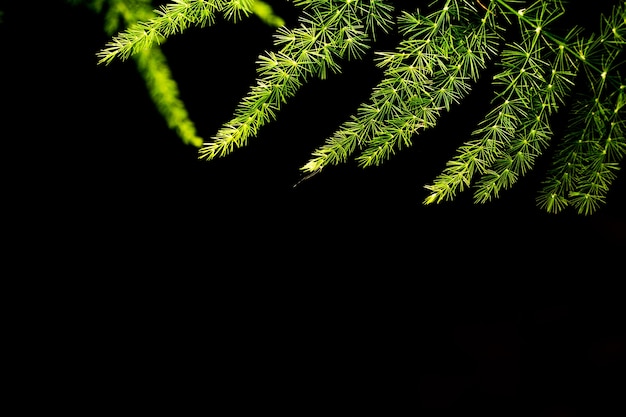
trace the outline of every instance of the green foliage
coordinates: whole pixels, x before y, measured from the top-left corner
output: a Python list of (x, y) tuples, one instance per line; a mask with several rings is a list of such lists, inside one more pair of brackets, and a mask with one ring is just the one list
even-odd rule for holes
[(579, 213), (590, 214), (596, 211), (605, 201), (606, 195), (626, 152), (624, 109), (626, 101), (626, 86), (623, 77), (619, 72), (624, 44), (626, 40), (626, 3), (622, 2), (619, 7), (614, 8), (612, 15), (603, 19), (599, 34), (577, 42), (572, 53), (577, 55), (584, 72), (584, 78), (588, 85), (587, 91), (578, 95), (570, 113), (570, 129), (559, 144), (552, 168), (537, 201), (540, 206), (551, 212), (558, 212), (568, 205), (572, 205)]
[[(203, 139), (197, 135), (196, 127), (189, 117), (186, 107), (181, 100), (178, 86), (172, 75), (165, 56), (160, 46), (170, 35), (181, 32), (191, 24), (205, 25), (213, 22), (215, 11), (210, 3), (202, 1), (189, 2), (179, 1), (156, 10), (153, 9), (152, 0), (67, 0), (74, 4), (82, 4), (98, 12), (104, 12), (104, 29), (110, 35), (120, 32), (99, 55), (101, 63), (109, 63), (117, 57), (125, 59), (131, 56), (136, 60), (137, 67), (145, 82), (151, 98), (171, 129), (175, 130), (184, 143), (197, 147), (202, 145)], [(272, 8), (262, 2), (250, 0), (223, 2), (223, 11), (230, 20), (237, 21), (243, 16), (253, 13), (269, 25), (280, 25), (284, 24), (281, 18), (273, 14)]]
[(488, 14), (482, 20), (473, 9), (461, 8), (447, 1), (444, 7), (426, 15), (403, 13), (398, 19), (398, 28), (404, 39), (395, 51), (378, 53), (378, 66), (384, 69), (383, 79), (373, 90), (370, 100), (359, 107), (356, 114), (339, 128), (325, 144), (313, 153), (313, 158), (303, 167), (303, 171), (311, 174), (320, 171), (324, 166), (346, 161), (357, 148), (362, 152), (356, 159), (362, 166), (379, 165), (398, 149), (410, 146), (412, 138), (419, 131), (434, 127), (442, 111), (448, 111), (452, 105), (460, 102), (470, 91), (472, 82), (476, 81), (487, 62), (496, 52), (497, 32), (490, 29), (488, 22), (494, 18)]
[[(184, 104), (179, 97), (179, 88), (172, 75), (165, 56), (158, 45), (145, 45), (134, 50), (133, 57), (136, 61), (138, 70), (145, 82), (148, 91), (152, 100), (170, 128), (175, 130), (184, 143), (197, 147), (201, 146), (203, 139), (198, 136), (194, 124), (190, 119)], [(67, 0), (71, 3), (76, 5), (81, 4), (104, 14), (104, 30), (111, 35), (126, 27), (133, 27), (143, 21), (147, 21), (155, 17), (155, 13), (152, 7), (151, 0)]]
[(279, 17), (273, 15), (271, 8), (267, 4), (254, 0), (175, 0), (170, 3), (155, 10), (151, 18), (134, 22), (125, 30), (116, 35), (98, 54), (101, 63), (109, 63), (117, 58), (125, 59), (138, 52), (159, 44), (172, 35), (181, 33), (190, 27), (197, 26), (202, 27), (214, 25), (216, 14), (221, 13), (229, 20), (235, 22), (254, 13), (259, 14), (264, 21), (279, 24), (283, 23)]
[(276, 52), (269, 52), (259, 57), (258, 64), (258, 80), (236, 110), (233, 119), (220, 129), (211, 141), (204, 144), (200, 151), (200, 156), (207, 159), (225, 155), (237, 148), (245, 145), (248, 139), (256, 134), (261, 126), (274, 119), (282, 104), (295, 95), (299, 88), (311, 77), (316, 76), (323, 79), (330, 73), (341, 71), (339, 60), (360, 58), (368, 47), (369, 39), (375, 36), (375, 31), (388, 29), (392, 23), (388, 12), (391, 8), (378, 0), (368, 3), (355, 1), (335, 2), (317, 0), (319, 1), (295, 1), (297, 5), (304, 6), (305, 11), (300, 20), (301, 26), (294, 29), (282, 27), (276, 32), (275, 43), (280, 49)]
[[(188, 27), (213, 25), (218, 14), (234, 23), (252, 14), (277, 27), (273, 50), (259, 55), (257, 80), (235, 109), (233, 117), (199, 148), (199, 157), (207, 160), (222, 157), (247, 144), (264, 125), (276, 119), (281, 108), (312, 77), (325, 78), (331, 73), (338, 73), (346, 60), (363, 59), (382, 34), (396, 32), (400, 40), (393, 50), (375, 50), (376, 62), (383, 76), (366, 101), (317, 148), (301, 169), (306, 179), (328, 167), (354, 159), (362, 167), (379, 165), (410, 145), (421, 132), (436, 126), (441, 116), (463, 101), (487, 70), (493, 70), (491, 107), (436, 178), (427, 187), (426, 205), (454, 199), (460, 192), (471, 188), (476, 203), (484, 203), (496, 198), (534, 168), (537, 161), (550, 147), (554, 148), (552, 165), (538, 197), (537, 206), (554, 214), (570, 206), (582, 214), (591, 214), (602, 206), (626, 152), (624, 105), (626, 101), (622, 59), (626, 40), (626, 2), (614, 0), (612, 12), (599, 17), (599, 25), (591, 29), (562, 24), (568, 12), (564, 0), (436, 0), (415, 10), (397, 10), (389, 0), (290, 0), (301, 11), (297, 27), (286, 27), (265, 2), (250, 0), (175, 0), (147, 15), (147, 1), (134, 1), (141, 6), (131, 18), (118, 11), (128, 27), (116, 35), (98, 54), (101, 64), (145, 54), (170, 36), (184, 32)], [(168, 76), (161, 79), (153, 77), (151, 90), (161, 91), (152, 97), (169, 109), (179, 108), (166, 93), (173, 87)], [(567, 131), (558, 138), (553, 131), (554, 115), (563, 112), (569, 119)], [(180, 111), (173, 116), (175, 126), (185, 126), (186, 113)], [(143, 72), (166, 73), (154, 65), (144, 65)], [(193, 135), (189, 125), (179, 130), (180, 136)], [(109, 8), (115, 11), (119, 1), (108, 0)], [(165, 62), (158, 53), (151, 60)], [(90, 0), (101, 7), (103, 0)]]

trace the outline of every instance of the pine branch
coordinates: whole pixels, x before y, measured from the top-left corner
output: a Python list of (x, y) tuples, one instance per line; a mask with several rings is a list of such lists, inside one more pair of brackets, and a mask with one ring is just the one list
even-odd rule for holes
[(619, 163), (626, 154), (625, 126), (624, 101), (626, 97), (626, 86), (622, 85), (603, 101), (588, 97), (580, 98), (578, 104), (571, 114), (571, 130), (564, 138), (564, 142), (555, 158), (554, 167), (549, 171), (550, 176), (537, 200), (539, 206), (549, 212), (555, 213), (572, 204), (581, 214), (592, 214), (603, 204), (607, 193), (619, 167)]
[(602, 31), (599, 37), (591, 37), (579, 40), (574, 53), (585, 69), (584, 73), (589, 92), (580, 96), (570, 114), (570, 127), (556, 153), (553, 160), (553, 165), (537, 199), (538, 206), (550, 213), (558, 213), (571, 204), (581, 214), (593, 214), (605, 201), (606, 195), (625, 152), (624, 125), (624, 111), (625, 89), (623, 77), (617, 70), (619, 66), (617, 60), (626, 44), (626, 3), (622, 3), (620, 7), (615, 7), (610, 17), (602, 19)]
[(569, 32), (564, 41), (559, 43), (550, 54), (553, 58), (548, 66), (549, 71), (544, 76), (546, 81), (534, 90), (528, 92), (532, 94), (532, 111), (522, 118), (503, 157), (496, 159), (491, 168), (487, 170), (477, 185), (474, 195), (475, 202), (484, 203), (499, 196), (499, 190), (508, 189), (516, 183), (518, 179), (533, 169), (536, 160), (548, 146), (553, 134), (550, 124), (550, 116), (558, 111), (560, 104), (564, 104), (566, 99), (570, 94), (574, 85), (574, 80), (578, 70), (577, 63), (572, 60), (565, 48), (565, 44), (576, 37), (579, 33), (579, 29), (574, 29)]
[(364, 150), (356, 159), (363, 166), (378, 165), (404, 146), (411, 146), (411, 137), (418, 132), (434, 126), (443, 110), (449, 110), (452, 104), (458, 103), (467, 95), (471, 88), (470, 82), (476, 81), (487, 62), (495, 54), (498, 35), (488, 28), (492, 11), (488, 10), (485, 18), (480, 21), (473, 6), (462, 8), (457, 2), (447, 1), (439, 9), (427, 15), (403, 13), (398, 20), (398, 28), (405, 38), (393, 52), (379, 52), (379, 66), (385, 68), (383, 79), (374, 89), (369, 101), (358, 108), (356, 113), (331, 136), (322, 147), (313, 152), (312, 157), (301, 169), (310, 175), (319, 172), (327, 165), (345, 162), (357, 148)]
[(184, 143), (197, 147), (201, 146), (203, 139), (198, 136), (195, 125), (190, 119), (188, 112), (184, 104), (179, 97), (179, 90), (176, 82), (173, 78), (165, 56), (160, 48), (153, 47), (140, 52), (134, 56), (139, 70), (146, 83), (147, 88), (152, 100), (170, 128), (174, 130)]
[[(145, 82), (148, 91), (152, 100), (170, 128), (175, 130), (184, 143), (197, 147), (201, 146), (203, 139), (197, 135), (195, 124), (190, 120), (185, 104), (181, 101), (178, 86), (172, 75), (165, 56), (157, 44), (151, 47), (140, 51), (132, 56), (137, 64), (138, 70)], [(122, 27), (126, 27), (140, 20), (150, 20), (154, 15), (150, 0), (108, 0), (109, 6), (105, 18), (105, 29), (110, 35)]]
[[(126, 25), (98, 54), (100, 64), (134, 56), (155, 103), (170, 125), (187, 141), (197, 145), (200, 141), (178, 96), (178, 90), (158, 46), (163, 40), (192, 26), (212, 25), (219, 14), (234, 23), (253, 13), (270, 25), (277, 26), (273, 50), (260, 55), (257, 61), (257, 82), (240, 101), (232, 116), (199, 151), (199, 157), (208, 160), (226, 155), (249, 142), (311, 78), (340, 72), (343, 60), (361, 59), (377, 39), (377, 33), (396, 30), (401, 39), (391, 51), (373, 51), (383, 76), (368, 98), (316, 151), (301, 169), (307, 179), (327, 166), (345, 162), (353, 157), (362, 168), (383, 163), (396, 153), (410, 146), (416, 135), (435, 126), (442, 114), (463, 101), (492, 60), (496, 60), (491, 108), (438, 176), (426, 187), (430, 192), (423, 202), (429, 204), (453, 199), (460, 192), (473, 186), (475, 203), (490, 202), (528, 173), (553, 141), (558, 139), (552, 165), (536, 205), (549, 212), (558, 212), (571, 205), (581, 214), (592, 214), (602, 205), (626, 154), (626, 86), (623, 71), (626, 36), (626, 2), (618, 0), (609, 17), (601, 16), (599, 30), (589, 33), (575, 26), (562, 34), (554, 30), (566, 12), (563, 0), (433, 0), (424, 11), (395, 11), (389, 0), (291, 0), (302, 10), (297, 27), (288, 29), (267, 3), (259, 0), (174, 0), (156, 10), (147, 10), (151, 0), (80, 0), (98, 11), (108, 4), (107, 30), (111, 33)], [(562, 138), (553, 138), (552, 118), (565, 108), (569, 113), (568, 129)], [(564, 105), (574, 98), (571, 109)]]
[(250, 15), (254, 10), (254, 5), (256, 2), (256, 0), (232, 0), (224, 2), (220, 10), (224, 15), (226, 19), (235, 23)]
[[(522, 122), (534, 113), (541, 113), (543, 106), (543, 100), (535, 100), (534, 96), (537, 91), (547, 95), (550, 91), (543, 91), (547, 85), (544, 75), (548, 66), (545, 60), (545, 56), (548, 43), (543, 35), (547, 27), (564, 13), (560, 0), (551, 1), (537, 1), (522, 11), (516, 11), (515, 15), (519, 18), (519, 27), (522, 38), (520, 43), (507, 43), (501, 54), (499, 65), (501, 69), (494, 77), (494, 86), (501, 89), (494, 100), (498, 104), (486, 115), (472, 135), (477, 138), (468, 141), (460, 147), (457, 154), (438, 177), (426, 188), (432, 193), (423, 201), (427, 204), (453, 199), (457, 193), (470, 186), (474, 176), (488, 173), (493, 177), (500, 170), (502, 174), (500, 181), (504, 184), (511, 184), (516, 181), (517, 173), (506, 170), (508, 158), (506, 151), (512, 147), (511, 143)], [(487, 185), (477, 195), (478, 202), (488, 200), (492, 192), (497, 191), (493, 185)], [(509, 8), (501, 8), (500, 13), (510, 13)], [(538, 126), (545, 134), (545, 125)], [(532, 108), (539, 103), (540, 108)]]
[(116, 59), (125, 59), (138, 52), (159, 44), (171, 35), (180, 33), (192, 26), (198, 26), (203, 27), (214, 23), (216, 13), (223, 12), (232, 19), (237, 19), (242, 15), (247, 15), (251, 12), (250, 1), (234, 0), (173, 0), (172, 2), (157, 9), (154, 17), (146, 21), (138, 21), (112, 39), (97, 55), (100, 59), (99, 63), (110, 63)]
[[(449, 111), (452, 105), (460, 103), (471, 90), (471, 83), (478, 80), (471, 75), (479, 75), (478, 71), (467, 71), (474, 65), (484, 68), (489, 57), (487, 45), (476, 43), (487, 28), (483, 25), (474, 25), (460, 19), (459, 23), (449, 22), (442, 28), (443, 32), (436, 37), (426, 39), (427, 46), (421, 55), (429, 57), (432, 73), (426, 83), (406, 83), (402, 76), (392, 79), (398, 82), (400, 87), (409, 86), (404, 96), (398, 94), (398, 89), (393, 87), (379, 102), (398, 102), (401, 113), (392, 117), (387, 117), (378, 134), (365, 140), (364, 149), (356, 159), (361, 166), (379, 165), (389, 158), (395, 149), (399, 150), (404, 146), (412, 146), (411, 138), (417, 131), (434, 127), (442, 112)], [(400, 53), (410, 52), (402, 47)], [(444, 14), (449, 10), (444, 6)]]
[[(269, 52), (259, 57), (257, 83), (242, 100), (236, 109), (233, 119), (224, 125), (210, 141), (205, 143), (200, 150), (199, 157), (207, 160), (227, 155), (235, 149), (246, 145), (248, 139), (256, 134), (261, 127), (274, 119), (282, 104), (295, 95), (303, 83), (314, 75), (324, 79), (329, 72), (340, 72), (338, 60), (345, 58), (360, 58), (369, 47), (370, 35), (366, 30), (373, 6), (379, 9), (386, 3), (379, 0), (367, 2), (361, 1), (318, 1), (294, 1), (298, 5), (306, 3), (305, 13), (299, 19), (301, 26), (295, 29), (279, 28), (275, 38), (275, 46), (281, 49), (277, 52)], [(370, 31), (383, 30), (389, 25), (384, 18), (377, 24), (381, 27), (371, 27)]]

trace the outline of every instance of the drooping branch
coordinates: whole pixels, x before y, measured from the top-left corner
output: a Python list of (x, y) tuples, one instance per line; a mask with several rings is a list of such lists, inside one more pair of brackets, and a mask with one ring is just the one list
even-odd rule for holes
[[(377, 33), (394, 31), (401, 39), (391, 51), (373, 51), (384, 77), (373, 89), (368, 100), (357, 107), (352, 115), (314, 152), (302, 169), (306, 179), (327, 167), (353, 159), (362, 167), (379, 165), (412, 144), (416, 135), (435, 126), (442, 115), (461, 103), (490, 65), (494, 70), (492, 107), (434, 181), (426, 186), (425, 205), (454, 199), (458, 193), (473, 186), (475, 203), (490, 202), (528, 173), (552, 142), (557, 142), (551, 170), (536, 203), (542, 209), (555, 213), (571, 205), (581, 214), (594, 213), (602, 204), (626, 154), (625, 124), (626, 82), (622, 71), (626, 38), (626, 2), (618, 0), (610, 16), (602, 17), (599, 30), (587, 32), (576, 26), (556, 31), (567, 11), (565, 0), (433, 0), (421, 11), (394, 10), (389, 0), (290, 0), (302, 10), (297, 28), (290, 28), (261, 0), (175, 0), (140, 17), (138, 10), (133, 19), (139, 20), (115, 36), (98, 54), (100, 64), (135, 56), (153, 99), (168, 122), (188, 143), (199, 144), (199, 139), (190, 123), (158, 46), (160, 42), (191, 27), (212, 25), (219, 14), (234, 23), (254, 13), (267, 23), (279, 27), (274, 36), (274, 50), (263, 53), (257, 61), (257, 80), (235, 109), (232, 117), (200, 149), (198, 157), (209, 160), (226, 155), (245, 145), (266, 124), (276, 119), (281, 108), (313, 77), (326, 78), (328, 74), (341, 72), (342, 60), (361, 59), (377, 40)], [(111, 6), (107, 17), (110, 27), (121, 26), (116, 19), (130, 23), (128, 12), (135, 4), (149, 5), (151, 0), (81, 0), (95, 7)], [(570, 123), (564, 137), (556, 137), (552, 126), (554, 113), (569, 111)]]
[[(279, 52), (269, 52), (259, 57), (257, 82), (239, 104), (232, 119), (223, 126), (212, 139), (204, 144), (199, 153), (200, 158), (210, 159), (227, 155), (235, 149), (246, 145), (249, 138), (255, 136), (261, 127), (275, 118), (282, 105), (288, 101), (310, 77), (317, 76), (323, 79), (330, 72), (340, 72), (339, 60), (346, 58), (360, 58), (368, 47), (374, 30), (386, 30), (389, 24), (385, 19), (373, 21), (379, 26), (367, 29), (372, 7), (381, 8), (385, 3), (379, 0), (369, 2), (355, 1), (317, 1), (309, 2), (300, 18), (300, 27), (293, 29), (282, 27), (277, 32), (274, 42)], [(297, 5), (304, 2), (296, 0)]]
[(238, 19), (243, 15), (248, 15), (252, 12), (251, 5), (254, 0), (173, 0), (172, 2), (157, 9), (154, 16), (148, 20), (141, 20), (134, 23), (111, 39), (97, 55), (100, 59), (99, 63), (109, 64), (116, 59), (124, 60), (138, 52), (160, 43), (172, 35), (181, 33), (190, 27), (212, 25), (218, 12), (224, 12), (226, 16), (234, 20)]
[[(498, 62), (500, 69), (494, 76), (494, 86), (500, 90), (494, 100), (495, 105), (472, 134), (473, 138), (460, 146), (456, 156), (448, 162), (446, 168), (431, 184), (426, 186), (430, 194), (425, 200), (426, 204), (453, 199), (457, 193), (470, 186), (475, 176), (487, 173), (493, 174), (495, 162), (507, 158), (506, 152), (523, 122), (531, 114), (540, 112), (544, 102), (534, 99), (535, 94), (547, 87), (544, 76), (549, 66), (545, 60), (546, 51), (549, 46), (543, 34), (550, 22), (554, 22), (564, 12), (559, 0), (535, 3), (523, 12), (524, 19), (519, 19), (519, 27), (521, 34), (521, 41), (507, 43)], [(503, 179), (505, 183), (511, 182), (516, 173), (508, 171)], [(540, 128), (545, 132), (545, 125), (540, 124)], [(533, 106), (541, 106), (535, 110)], [(508, 8), (500, 11), (507, 12)]]
[[(153, 102), (165, 120), (169, 128), (173, 129), (181, 139), (183, 143), (198, 147), (202, 144), (202, 138), (198, 136), (195, 125), (191, 120), (185, 105), (181, 99), (178, 85), (173, 77), (165, 56), (158, 45), (153, 45), (148, 48), (140, 50), (132, 56), (136, 63), (139, 72), (145, 81), (148, 92)], [(109, 0), (105, 20), (105, 30), (110, 34), (118, 31), (120, 27), (127, 27), (138, 21), (149, 21), (154, 15), (150, 0), (136, 0), (130, 2), (126, 0)]]
[(602, 19), (602, 29), (599, 36), (578, 39), (571, 55), (573, 59), (577, 59), (584, 70), (581, 82), (587, 86), (587, 92), (579, 92), (569, 116), (568, 130), (559, 144), (546, 180), (537, 199), (538, 206), (550, 213), (558, 213), (571, 204), (580, 214), (592, 214), (605, 202), (606, 195), (619, 167), (626, 154), (626, 118), (624, 106), (626, 102), (626, 80), (620, 70), (620, 58), (623, 54), (626, 43), (626, 2), (614, 8), (610, 16)]
[(369, 101), (359, 106), (356, 113), (346, 122), (319, 148), (313, 152), (312, 157), (301, 169), (309, 175), (319, 172), (326, 166), (346, 162), (356, 149), (363, 151), (356, 159), (363, 167), (383, 163), (395, 151), (411, 145), (411, 138), (420, 131), (434, 127), (442, 111), (448, 111), (452, 104), (461, 102), (471, 88), (470, 83), (478, 79), (490, 58), (494, 56), (499, 35), (489, 28), (493, 12), (488, 10), (482, 20), (470, 4), (461, 5), (453, 1), (447, 1), (438, 9), (426, 16), (419, 12), (402, 14), (398, 21), (398, 29), (404, 39), (393, 52), (378, 52), (378, 65), (384, 69), (383, 79), (373, 90)]

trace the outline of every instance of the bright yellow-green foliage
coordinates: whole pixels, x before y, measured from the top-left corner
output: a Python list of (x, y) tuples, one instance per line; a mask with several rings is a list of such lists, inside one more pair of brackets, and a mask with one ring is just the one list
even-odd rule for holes
[(255, 15), (261, 19), (264, 22), (270, 26), (276, 27), (280, 27), (286, 25), (283, 19), (275, 14), (271, 6), (266, 3), (262, 1), (256, 1), (251, 5), (251, 9)]
[(285, 22), (273, 13), (273, 9), (263, 1), (245, 0), (222, 2), (224, 7), (218, 7), (217, 2), (193, 1), (178, 1), (154, 11), (151, 0), (90, 0), (87, 4), (99, 12), (106, 8), (104, 23), (106, 32), (112, 35), (120, 32), (100, 55), (102, 63), (109, 63), (116, 57), (124, 59), (131, 56), (135, 59), (138, 69), (144, 80), (152, 100), (170, 128), (174, 130), (185, 144), (200, 147), (204, 141), (197, 133), (194, 123), (190, 120), (187, 109), (181, 100), (178, 86), (172, 75), (165, 56), (159, 46), (172, 34), (179, 33), (192, 24), (201, 26), (212, 23), (216, 12), (221, 10), (230, 19), (234, 21), (253, 13), (269, 25), (282, 26)]
[(165, 119), (169, 127), (175, 130), (184, 143), (199, 147), (203, 144), (203, 139), (197, 135), (195, 125), (190, 119), (184, 104), (179, 98), (177, 85), (172, 77), (164, 55), (160, 48), (156, 47), (152, 47), (135, 54), (138, 68), (144, 79), (151, 97), (158, 109)]
[[(117, 58), (125, 59), (137, 52), (159, 44), (172, 35), (181, 33), (188, 28), (196, 26), (202, 27), (214, 25), (217, 14), (222, 14), (229, 20), (236, 22), (256, 12), (265, 21), (277, 25), (283, 23), (281, 19), (275, 16), (270, 6), (258, 0), (175, 0), (170, 3), (155, 10), (151, 18), (137, 21), (130, 25), (129, 21), (129, 27), (115, 36), (98, 55), (101, 59), (99, 63), (109, 63)], [(129, 0), (129, 4), (139, 3), (144, 4), (146, 0)], [(123, 0), (108, 0), (111, 5)]]
[[(184, 143), (197, 147), (202, 145), (203, 139), (197, 135), (195, 124), (190, 120), (186, 107), (179, 97), (179, 88), (172, 75), (165, 56), (157, 43), (152, 45), (145, 45), (135, 50), (133, 57), (137, 63), (137, 67), (145, 82), (149, 93), (152, 100), (170, 128), (175, 130)], [(107, 33), (112, 34), (119, 30), (133, 25), (140, 21), (148, 21), (156, 16), (150, 0), (106, 0), (108, 8), (105, 17), (105, 29)], [(100, 0), (95, 6), (100, 10), (104, 6), (104, 0)]]
[[(230, 120), (199, 148), (199, 157), (207, 160), (222, 157), (247, 144), (264, 125), (276, 119), (281, 108), (311, 77), (325, 78), (330, 73), (339, 73), (344, 60), (363, 59), (382, 33), (394, 31), (402, 38), (392, 50), (375, 50), (376, 62), (384, 75), (365, 102), (316, 149), (301, 169), (306, 179), (328, 167), (354, 159), (362, 167), (382, 164), (397, 152), (408, 147), (421, 132), (435, 127), (442, 114), (462, 103), (488, 68), (493, 70), (491, 107), (432, 183), (426, 186), (425, 205), (453, 199), (461, 192), (472, 188), (476, 204), (488, 202), (535, 168), (536, 160), (553, 146), (554, 160), (536, 202), (539, 207), (553, 214), (572, 206), (579, 214), (592, 214), (602, 205), (626, 154), (626, 83), (624, 77), (624, 48), (626, 44), (626, 1), (610, 0), (613, 7), (609, 15), (593, 16), (599, 22), (595, 28), (567, 27), (561, 23), (568, 12), (565, 0), (438, 0), (418, 2), (412, 10), (397, 10), (392, 0), (290, 0), (301, 11), (297, 28), (285, 27), (281, 18), (275, 17), (269, 4), (256, 0), (175, 0), (147, 15), (148, 0), (123, 2), (139, 6), (130, 17), (115, 0), (91, 0), (95, 3), (106, 3), (122, 17), (128, 27), (114, 36), (98, 55), (102, 63), (144, 54), (172, 35), (183, 32), (187, 27), (212, 25), (219, 14), (234, 22), (253, 13), (275, 27), (274, 48), (258, 57), (258, 80), (241, 100)], [(167, 93), (175, 87), (160, 55), (149, 58), (161, 64), (140, 65), (141, 71), (154, 74), (146, 78), (157, 104), (181, 135), (196, 145), (198, 140), (176, 95)], [(568, 131), (556, 138), (553, 126), (554, 115), (565, 111), (569, 119)]]
[[(235, 111), (234, 117), (221, 128), (210, 142), (205, 143), (200, 150), (200, 157), (208, 159), (223, 156), (240, 147), (245, 146), (249, 138), (255, 136), (261, 127), (274, 119), (282, 104), (295, 95), (301, 86), (312, 77), (326, 78), (327, 74), (341, 71), (339, 61), (343, 58), (358, 58), (362, 56), (374, 31), (391, 25), (389, 12), (392, 8), (381, 1), (364, 2), (354, 1), (335, 2), (331, 1), (318, 1), (310, 14), (306, 14), (300, 19), (302, 25), (295, 29), (280, 27), (276, 34), (276, 44), (280, 49), (276, 52), (269, 52), (259, 57), (258, 70), (260, 77)], [(311, 2), (296, 1), (308, 10)]]

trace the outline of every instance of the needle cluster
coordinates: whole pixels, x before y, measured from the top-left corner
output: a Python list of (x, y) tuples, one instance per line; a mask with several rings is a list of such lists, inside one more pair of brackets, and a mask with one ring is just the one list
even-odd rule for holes
[[(390, 0), (289, 0), (300, 12), (298, 27), (286, 27), (266, 3), (256, 0), (174, 0), (119, 32), (98, 54), (102, 64), (140, 54), (189, 27), (212, 25), (219, 14), (234, 22), (254, 13), (276, 27), (273, 50), (263, 53), (257, 60), (257, 80), (234, 111), (232, 118), (199, 147), (199, 157), (207, 160), (222, 157), (247, 144), (264, 125), (276, 119), (281, 108), (311, 77), (326, 78), (329, 73), (339, 73), (344, 60), (364, 59), (367, 50), (374, 48), (376, 65), (382, 69), (382, 77), (369, 96), (312, 154), (300, 169), (307, 178), (331, 166), (354, 159), (361, 167), (380, 165), (408, 146), (425, 130), (435, 128), (441, 116), (462, 102), (489, 68), (493, 74), (490, 110), (476, 123), (475, 128), (431, 183), (426, 185), (425, 205), (454, 199), (463, 190), (472, 190), (476, 204), (496, 199), (535, 167), (538, 159), (551, 148), (554, 160), (537, 199), (538, 207), (553, 214), (572, 206), (581, 214), (593, 214), (604, 202), (626, 153), (625, 124), (626, 85), (622, 63), (626, 41), (626, 2), (615, 0), (611, 13), (598, 17), (599, 25), (592, 29), (562, 24), (568, 11), (564, 0), (436, 0), (411, 10), (398, 10)], [(395, 30), (401, 39), (392, 50), (376, 50), (377, 35)], [(566, 133), (555, 136), (554, 115), (562, 111), (570, 118)]]

